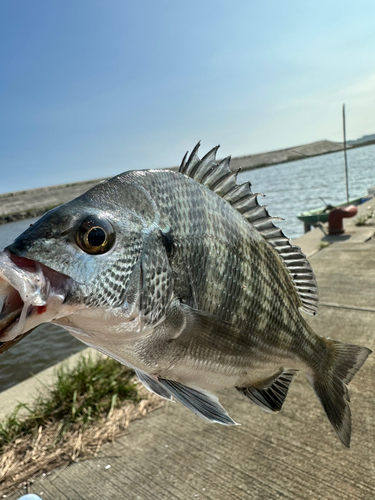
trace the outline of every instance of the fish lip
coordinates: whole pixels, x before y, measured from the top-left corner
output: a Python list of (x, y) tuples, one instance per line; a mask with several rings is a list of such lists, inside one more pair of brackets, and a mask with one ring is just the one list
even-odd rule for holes
[(14, 340), (41, 323), (47, 321), (52, 321), (54, 316), (65, 301), (74, 280), (68, 276), (54, 270), (37, 261), (16, 255), (5, 249), (0, 255), (0, 343)]

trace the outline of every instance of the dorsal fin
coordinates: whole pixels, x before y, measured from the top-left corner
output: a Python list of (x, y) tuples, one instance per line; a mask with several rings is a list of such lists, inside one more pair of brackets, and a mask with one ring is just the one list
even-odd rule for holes
[(258, 196), (262, 193), (252, 193), (250, 181), (242, 184), (237, 184), (237, 176), (240, 169), (233, 173), (230, 168), (230, 157), (225, 158), (219, 162), (216, 161), (216, 153), (219, 146), (212, 149), (200, 160), (197, 154), (200, 145), (200, 141), (195, 147), (187, 160), (187, 153), (181, 164), (179, 172), (206, 186), (228, 202), (250, 223), (277, 252), (284, 262), (292, 278), (302, 303), (301, 309), (307, 313), (316, 315), (318, 308), (318, 289), (314, 273), (309, 263), (299, 247), (292, 244), (290, 240), (284, 235), (283, 231), (274, 225), (273, 220), (281, 218), (270, 216), (265, 206), (259, 205)]

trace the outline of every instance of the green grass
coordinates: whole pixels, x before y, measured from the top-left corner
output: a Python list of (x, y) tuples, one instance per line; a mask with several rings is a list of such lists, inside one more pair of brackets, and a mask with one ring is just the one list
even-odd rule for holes
[(368, 220), (374, 217), (375, 213), (374, 210), (363, 215), (357, 217), (355, 224), (357, 226), (364, 226)]
[(328, 247), (329, 245), (330, 247), (330, 243), (328, 242), (321, 242), (319, 246), (320, 249), (323, 249)]
[[(115, 407), (125, 400), (140, 401), (139, 397), (132, 379), (133, 371), (110, 358), (82, 356), (76, 366), (70, 370), (64, 363), (57, 371), (57, 380), (53, 388), (45, 395), (40, 396), (31, 407), (20, 404), (11, 415), (0, 424), (0, 452), (4, 445), (15, 441), (25, 435), (37, 434), (38, 428), (52, 421), (60, 421), (59, 431), (55, 438), (54, 443), (58, 442), (66, 430), (73, 427), (78, 428), (84, 428), (101, 418), (109, 416)], [(20, 417), (19, 412), (23, 407), (29, 411), (26, 417)]]

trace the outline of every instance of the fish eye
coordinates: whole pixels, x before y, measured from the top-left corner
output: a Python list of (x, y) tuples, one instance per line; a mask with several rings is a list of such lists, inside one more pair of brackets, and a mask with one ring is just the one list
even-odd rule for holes
[(105, 253), (111, 249), (115, 241), (115, 232), (110, 222), (106, 219), (95, 216), (89, 216), (81, 221), (75, 236), (76, 244), (85, 252), (91, 254), (101, 254)]

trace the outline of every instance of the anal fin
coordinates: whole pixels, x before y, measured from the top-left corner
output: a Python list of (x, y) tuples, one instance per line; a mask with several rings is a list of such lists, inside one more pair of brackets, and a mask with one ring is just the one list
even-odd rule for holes
[(276, 412), (280, 411), (282, 407), (288, 392), (289, 386), (297, 370), (290, 370), (288, 371), (283, 371), (270, 379), (267, 380), (263, 387), (236, 387), (236, 389), (250, 399), (254, 403), (267, 412)]
[(226, 411), (220, 404), (215, 396), (205, 391), (197, 390), (174, 381), (163, 379), (159, 379), (159, 381), (172, 396), (194, 413), (207, 421), (218, 423), (225, 425), (237, 425), (235, 421), (230, 417)]

